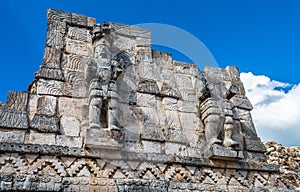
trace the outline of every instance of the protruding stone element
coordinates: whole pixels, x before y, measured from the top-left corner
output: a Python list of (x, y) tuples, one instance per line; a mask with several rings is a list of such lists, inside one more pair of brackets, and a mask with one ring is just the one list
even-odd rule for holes
[(0, 131), (0, 142), (5, 143), (5, 142), (7, 143), (11, 142), (12, 143), (24, 143), (25, 136), (25, 132), (23, 131), (16, 131), (12, 132), (10, 131)]
[[(122, 135), (119, 135), (118, 131), (111, 130), (107, 130), (95, 128), (91, 128), (87, 130), (86, 135), (86, 139), (85, 143), (86, 147), (96, 149), (119, 149), (123, 147), (122, 141), (123, 137)], [(112, 135), (115, 134), (117, 135)]]
[[(99, 128), (119, 129), (117, 123), (116, 119), (117, 111), (117, 99), (115, 79), (118, 77), (119, 70), (122, 70), (120, 65), (115, 61), (111, 61), (106, 67), (102, 66), (98, 66), (94, 63), (98, 69), (98, 74), (89, 81), (89, 94), (90, 92), (89, 99), (90, 97), (89, 104), (89, 115), (90, 127)], [(91, 76), (88, 68), (87, 77)]]
[(67, 38), (66, 43), (66, 48), (65, 48), (67, 53), (83, 56), (88, 56), (86, 57), (92, 56), (92, 46), (89, 44), (85, 42), (80, 41)]
[(90, 33), (93, 37), (93, 39), (96, 39), (104, 37), (106, 35), (110, 34), (110, 33), (113, 29), (109, 23), (105, 22), (101, 23), (103, 24), (95, 24), (92, 31)]
[(212, 159), (230, 160), (242, 159), (244, 158), (243, 151), (236, 150), (228, 148), (228, 147), (215, 144), (214, 143), (211, 147), (211, 149), (206, 152), (206, 156)]
[(32, 132), (29, 134), (29, 138), (27, 143), (32, 144), (49, 145), (55, 145), (55, 134), (51, 133), (42, 133)]
[(46, 47), (45, 50), (43, 61), (43, 63), (40, 69), (35, 75), (36, 78), (52, 79), (53, 80), (63, 81), (65, 80), (63, 74), (62, 74), (60, 58), (61, 58), (61, 50), (59, 49), (54, 48), (50, 47)]
[(148, 153), (161, 153), (162, 151), (162, 143), (157, 141), (142, 141), (143, 151), (143, 152)]
[(252, 119), (250, 112), (253, 108), (249, 100), (246, 96), (242, 95), (236, 95), (230, 100), (233, 102), (234, 106), (234, 118), (239, 120), (241, 127), (243, 134), (244, 132), (245, 149), (248, 151), (256, 152), (260, 152), (262, 153), (266, 152), (266, 148), (265, 147), (258, 136), (257, 135)]
[[(205, 134), (208, 145), (213, 151), (215, 145), (223, 145), (227, 147), (238, 148), (241, 144), (234, 140), (233, 136), (234, 132), (233, 115), (233, 110), (234, 106), (230, 99), (238, 93), (238, 88), (233, 85), (229, 85), (228, 90), (226, 87), (226, 77), (229, 75), (224, 71), (216, 69), (206, 68), (204, 70), (204, 77), (199, 80), (200, 89), (199, 93), (200, 105), (200, 110), (201, 118), (205, 126)], [(214, 71), (216, 73), (211, 73)]]
[(37, 89), (36, 93), (40, 95), (45, 95), (62, 96), (63, 94), (63, 85), (64, 85), (62, 81), (51, 80), (39, 79), (37, 82)]
[(146, 140), (158, 141), (162, 142), (165, 141), (165, 138), (163, 133), (161, 129), (161, 128), (158, 127), (154, 125), (146, 125), (148, 124), (144, 125), (143, 131), (142, 131), (141, 135), (141, 139)]
[(27, 112), (28, 98), (28, 93), (24, 92), (8, 92), (7, 102), (1, 105), (0, 108), (0, 127), (12, 128), (16, 128), (27, 129), (28, 127), (28, 116)]
[(81, 137), (70, 136), (64, 135), (57, 135), (56, 138), (56, 144), (60, 146), (67, 146), (78, 147), (78, 148), (82, 147), (83, 143), (83, 141)]
[(155, 80), (146, 79), (142, 79), (138, 84), (138, 86), (137, 90), (142, 93), (147, 93), (156, 95), (160, 94), (160, 91), (158, 86)]
[(49, 21), (47, 31), (46, 45), (49, 47), (51, 47), (57, 49), (62, 49), (64, 46), (64, 38), (66, 30), (66, 23), (61, 21), (51, 20), (53, 21)]
[(59, 120), (57, 116), (56, 117), (57, 103), (57, 98), (52, 96), (41, 96), (38, 100), (37, 111), (33, 118), (32, 122), (30, 124), (31, 127), (41, 132), (56, 133), (60, 132), (59, 131)]
[(73, 117), (66, 116), (62, 116), (61, 119), (60, 123), (61, 131), (62, 134), (70, 136), (79, 136), (80, 130), (80, 124), (79, 120)]

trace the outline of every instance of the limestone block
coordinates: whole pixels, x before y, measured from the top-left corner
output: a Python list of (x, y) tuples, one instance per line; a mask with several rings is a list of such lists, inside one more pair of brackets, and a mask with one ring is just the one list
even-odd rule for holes
[(48, 24), (46, 41), (46, 45), (50, 47), (52, 47), (58, 49), (62, 49), (64, 46), (64, 37), (66, 29), (66, 23), (64, 22), (52, 20), (49, 20)]
[(86, 16), (73, 13), (71, 13), (71, 23), (75, 25), (84, 26), (88, 26), (88, 17), (86, 17)]
[(180, 120), (183, 130), (183, 132), (187, 139), (189, 144), (192, 146), (196, 146), (197, 143), (199, 138), (198, 139), (199, 135), (197, 133), (197, 117), (195, 113), (180, 113)]
[(163, 81), (168, 84), (172, 87), (174, 88), (177, 87), (176, 82), (175, 76), (173, 70), (171, 69), (166, 68), (162, 68), (158, 70), (160, 71), (159, 72)]
[(64, 70), (77, 71), (84, 72), (86, 61), (87, 63), (87, 58), (83, 56), (71, 54), (63, 54), (62, 61), (62, 69)]
[(31, 123), (30, 122), (30, 127), (42, 132), (51, 133), (58, 133), (59, 131), (59, 119), (55, 116), (50, 116), (42, 114), (40, 114), (36, 113)]
[(58, 100), (58, 113), (60, 116), (64, 116), (73, 117), (79, 120), (82, 120), (84, 116), (83, 116), (82, 112), (84, 105), (86, 105), (88, 104), (88, 100), (86, 99), (72, 98), (64, 97), (60, 97)]
[(119, 75), (122, 76), (118, 78), (117, 83), (117, 89), (119, 100), (119, 101), (123, 103), (127, 103), (133, 105), (131, 104), (136, 104), (136, 82), (135, 78), (123, 77), (125, 76)]
[(173, 61), (174, 69), (177, 74), (184, 74), (196, 77), (199, 76), (198, 66), (194, 64), (187, 63), (179, 61)]
[(257, 138), (257, 134), (255, 129), (254, 124), (252, 121), (245, 121), (241, 120), (240, 123), (241, 125), (241, 129), (243, 133), (244, 133), (246, 137), (253, 138)]
[(85, 143), (86, 147), (90, 148), (94, 149), (92, 148), (98, 149), (96, 148), (109, 149), (119, 149), (123, 147), (123, 144), (120, 143), (116, 140), (110, 137), (107, 130), (96, 128), (91, 128), (86, 130), (86, 134)]
[(67, 38), (66, 41), (66, 52), (69, 53), (77, 55), (88, 56), (86, 57), (92, 56), (93, 51), (92, 49), (92, 45), (90, 43), (86, 43), (81, 41), (74, 40)]
[(141, 118), (140, 109), (132, 105), (125, 104), (123, 103), (119, 103), (118, 106), (118, 122), (121, 127), (128, 127), (126, 126), (133, 127), (140, 127), (140, 124), (142, 120)]
[[(82, 79), (76, 79), (74, 84), (72, 84), (66, 83), (64, 87), (63, 94), (66, 96), (76, 98), (85, 98), (87, 94), (86, 86), (86, 82), (82, 81)], [(77, 80), (79, 81), (76, 81)]]
[(56, 117), (57, 103), (57, 98), (53, 96), (42, 96), (38, 98), (37, 110), (30, 124), (31, 127), (38, 130), (39, 131), (44, 132), (55, 133), (59, 132), (59, 120), (57, 116)]
[(195, 77), (188, 75), (180, 74), (176, 74), (175, 79), (176, 79), (176, 83), (179, 89), (190, 89), (195, 90), (196, 86), (195, 88), (196, 79)]
[(80, 122), (76, 118), (67, 116), (62, 116), (60, 120), (60, 122), (61, 134), (69, 136), (79, 136), (80, 128)]
[(87, 20), (88, 21), (87, 26), (89, 27), (93, 27), (96, 23), (96, 19), (91, 17), (88, 17)]
[(177, 85), (183, 100), (186, 101), (196, 102), (197, 101), (196, 92), (195, 81), (196, 83), (196, 78), (187, 75), (177, 74), (176, 77), (176, 83)]
[(152, 94), (140, 93), (138, 91), (137, 96), (137, 106), (141, 107), (145, 107), (156, 108), (157, 106), (157, 100), (155, 99), (155, 95)]
[(162, 151), (162, 144), (160, 142), (152, 141), (142, 141), (143, 151), (145, 153), (161, 153)]
[(8, 131), (0, 130), (0, 142), (15, 143), (24, 143), (25, 136), (25, 132), (23, 131)]
[(71, 13), (66, 12), (61, 10), (53, 9), (48, 9), (47, 12), (47, 16), (48, 20), (55, 20), (60, 21), (71, 22)]
[(226, 81), (230, 81), (230, 78), (228, 74), (224, 69), (220, 68), (213, 67), (209, 66), (205, 66), (203, 71), (203, 75), (206, 77), (210, 77), (207, 79), (209, 83), (217, 82), (221, 82), (225, 80)]
[(84, 76), (84, 72), (71, 70), (67, 69), (65, 71), (64, 69), (65, 82), (66, 80), (65, 84), (64, 91), (68, 89), (66, 88), (68, 85), (69, 92), (74, 93), (79, 91), (75, 89), (85, 89), (87, 88), (86, 83), (85, 77)]
[(191, 89), (179, 89), (181, 97), (182, 97), (183, 101), (195, 102), (197, 101), (196, 92), (195, 90)]
[(246, 149), (247, 151), (258, 152), (265, 153), (267, 151), (265, 146), (264, 145), (260, 140), (260, 138), (245, 138), (245, 143)]
[(210, 150), (207, 151), (205, 155), (207, 155), (205, 156), (212, 159), (229, 160), (243, 159), (244, 157), (243, 151), (234, 150), (230, 148), (220, 145), (212, 145)]
[(244, 109), (249, 111), (253, 109), (253, 107), (250, 101), (246, 96), (240, 95), (235, 95), (235, 96), (231, 98), (231, 100), (234, 106), (238, 108)]
[(139, 62), (138, 68), (138, 72), (140, 77), (144, 79), (158, 80), (161, 79), (161, 76), (159, 72), (156, 68), (157, 66), (154, 64), (150, 64), (144, 62), (144, 61), (140, 63)]
[(146, 38), (150, 39), (151, 38), (151, 34), (149, 30), (143, 29), (136, 26), (131, 26), (123, 24), (117, 23), (110, 23), (111, 27), (114, 28), (116, 33), (120, 35), (127, 36), (137, 37)]
[(160, 94), (160, 91), (157, 84), (155, 80), (146, 79), (142, 79), (138, 84), (137, 91), (142, 93), (155, 94)]
[(63, 146), (80, 147), (82, 147), (83, 143), (83, 141), (82, 137), (69, 136), (65, 135), (57, 135), (56, 138), (56, 145)]
[(90, 31), (84, 28), (74, 27), (69, 27), (68, 30), (67, 37), (71, 39), (87, 42), (92, 42), (92, 38), (89, 32)]
[(136, 47), (151, 47), (151, 39), (150, 38), (146, 38), (136, 37)]
[(61, 51), (61, 49), (57, 49), (52, 47), (45, 47), (44, 51), (43, 62), (42, 60), (42, 65), (50, 68), (54, 68), (59, 69), (60, 67)]
[(32, 144), (49, 145), (55, 145), (55, 139), (56, 135), (52, 133), (41, 133), (33, 132), (31, 131), (29, 135), (29, 139), (28, 139), (27, 143)]
[(42, 96), (38, 98), (37, 113), (52, 116), (56, 115), (57, 103), (57, 97), (51, 96)]
[(161, 87), (160, 91), (160, 95), (166, 97), (170, 97), (179, 99), (183, 99), (182, 98), (180, 91), (177, 88), (177, 87), (173, 85), (173, 86), (165, 82), (164, 82)]
[(153, 125), (149, 125), (145, 124), (142, 131), (141, 135), (141, 139), (146, 140), (157, 141), (161, 141), (161, 142), (165, 141), (165, 137), (161, 128)]
[(125, 149), (126, 151), (137, 152), (142, 152), (142, 147), (140, 143), (140, 127), (134, 126), (127, 126), (123, 128), (125, 136)]
[(61, 49), (59, 49), (51, 47), (46, 46), (45, 48), (42, 66), (41, 66), (40, 70), (36, 73), (35, 72), (35, 77), (38, 78), (50, 79), (55, 80), (64, 81), (64, 77), (61, 70)]
[(188, 155), (187, 146), (185, 145), (174, 143), (166, 142), (165, 145), (165, 150), (166, 154), (173, 155), (183, 156), (187, 156)]
[(113, 43), (113, 46), (117, 47), (120, 50), (130, 50), (134, 48), (135, 46), (135, 41), (132, 40), (134, 39), (124, 36), (118, 36)]
[(201, 158), (202, 158), (203, 154), (203, 150), (202, 152), (203, 149), (196, 147), (187, 147), (188, 156), (190, 157)]
[(141, 111), (142, 118), (143, 124), (154, 125), (160, 125), (160, 122), (158, 114), (156, 108), (140, 107), (139, 107)]
[(37, 110), (38, 99), (38, 95), (32, 94), (30, 94), (29, 96), (28, 107), (28, 111), (27, 109), (28, 113), (29, 121), (31, 122)]
[(163, 108), (166, 110), (173, 111), (177, 111), (178, 109), (178, 104), (177, 106), (178, 101), (177, 99), (166, 97), (164, 97), (162, 101)]
[(64, 78), (64, 76), (62, 72), (61, 69), (49, 68), (44, 66), (43, 65), (37, 73), (35, 73), (35, 77), (38, 78), (50, 79), (55, 80), (62, 81), (66, 80)]
[(171, 54), (165, 52), (161, 52), (154, 50), (152, 50), (152, 53), (153, 59), (156, 63), (158, 66), (159, 67), (171, 69), (173, 69), (173, 63)]
[(37, 83), (37, 94), (42, 95), (47, 95), (62, 96), (63, 94), (63, 82), (54, 80), (51, 80), (39, 79)]
[(183, 132), (182, 128), (169, 128), (171, 127), (167, 128), (166, 133), (167, 131), (167, 135), (166, 137), (167, 141), (175, 143), (178, 143), (187, 145), (188, 143), (188, 141), (186, 137)]
[(28, 93), (24, 92), (9, 92), (8, 94), (7, 101), (6, 103), (0, 106), (0, 127), (13, 128), (20, 128), (24, 129), (28, 128), (28, 118), (27, 113), (28, 97)]
[(179, 113), (176, 111), (165, 110), (166, 120), (166, 124), (168, 128), (178, 128), (182, 127), (180, 122), (179, 120), (180, 116), (179, 118)]
[[(141, 67), (141, 69), (143, 69), (142, 67), (148, 65), (149, 67), (149, 65), (152, 61), (152, 52), (151, 48), (146, 48), (142, 47), (144, 48), (138, 48), (138, 50), (136, 52), (136, 63), (140, 65)], [(137, 39), (137, 41), (137, 46), (139, 43)], [(143, 77), (142, 75), (141, 77)]]
[(196, 102), (186, 101), (179, 100), (178, 103), (178, 109), (180, 112), (191, 113), (197, 113), (199, 112), (197, 108), (197, 104)]
[(233, 120), (233, 128), (232, 139), (235, 141), (239, 143), (239, 147), (237, 147), (241, 150), (244, 150), (244, 139), (245, 135), (242, 131), (242, 129), (240, 121), (236, 120)]
[(241, 95), (245, 95), (245, 90), (243, 84), (240, 79), (240, 75), (238, 67), (232, 66), (227, 66), (225, 70), (229, 74), (232, 84), (238, 87), (239, 91), (240, 96)]

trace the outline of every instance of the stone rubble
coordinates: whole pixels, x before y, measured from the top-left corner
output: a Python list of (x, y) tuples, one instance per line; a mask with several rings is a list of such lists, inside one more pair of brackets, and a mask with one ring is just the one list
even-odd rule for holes
[(276, 143), (276, 142), (273, 141), (271, 142), (264, 143), (267, 148), (268, 160), (267, 160), (269, 164), (273, 164), (281, 166), (280, 167), (280, 173), (283, 178), (288, 180), (296, 186), (299, 191), (300, 189), (300, 147), (286, 147)]

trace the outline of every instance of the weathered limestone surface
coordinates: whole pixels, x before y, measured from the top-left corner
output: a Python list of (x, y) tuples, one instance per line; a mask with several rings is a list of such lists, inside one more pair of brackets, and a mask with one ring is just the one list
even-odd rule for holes
[(300, 190), (300, 147), (285, 147), (275, 142), (267, 142), (265, 144), (267, 148), (268, 159), (268, 163), (278, 165), (280, 166), (280, 172), (283, 178), (290, 180), (294, 185), (298, 187), (297, 189)]
[[(161, 191), (291, 191), (299, 187), (299, 170), (297, 149), (286, 149), (275, 144), (267, 144), (267, 150), (257, 135), (251, 116), (252, 105), (245, 95), (245, 91), (239, 76), (238, 68), (230, 66), (225, 69), (206, 67), (202, 72), (198, 71), (197, 65), (174, 61), (170, 54), (151, 50), (151, 36), (150, 31), (133, 26), (114, 23), (96, 24), (95, 19), (85, 16), (53, 9), (48, 9), (48, 25), (42, 64), (27, 92), (10, 92), (6, 103), (0, 103), (0, 191)], [(266, 153), (270, 155), (268, 162)]]

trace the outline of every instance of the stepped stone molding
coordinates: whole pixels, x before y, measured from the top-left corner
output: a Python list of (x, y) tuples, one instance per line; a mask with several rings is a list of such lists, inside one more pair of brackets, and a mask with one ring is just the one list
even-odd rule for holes
[[(0, 191), (147, 191), (292, 191), (300, 188), (296, 165), (287, 160), (289, 167), (279, 168), (283, 165), (280, 153), (282, 148), (274, 144), (263, 144), (256, 132), (251, 115), (252, 106), (246, 95), (237, 67), (229, 66), (224, 69), (206, 66), (201, 73), (196, 65), (173, 60), (171, 55), (167, 53), (151, 50), (151, 31), (133, 26), (109, 22), (97, 23), (94, 18), (50, 8), (47, 13), (48, 22), (43, 59), (39, 70), (35, 74), (35, 79), (30, 85), (27, 92), (9, 92), (7, 102), (0, 104)], [(295, 150), (291, 150), (296, 159)]]

